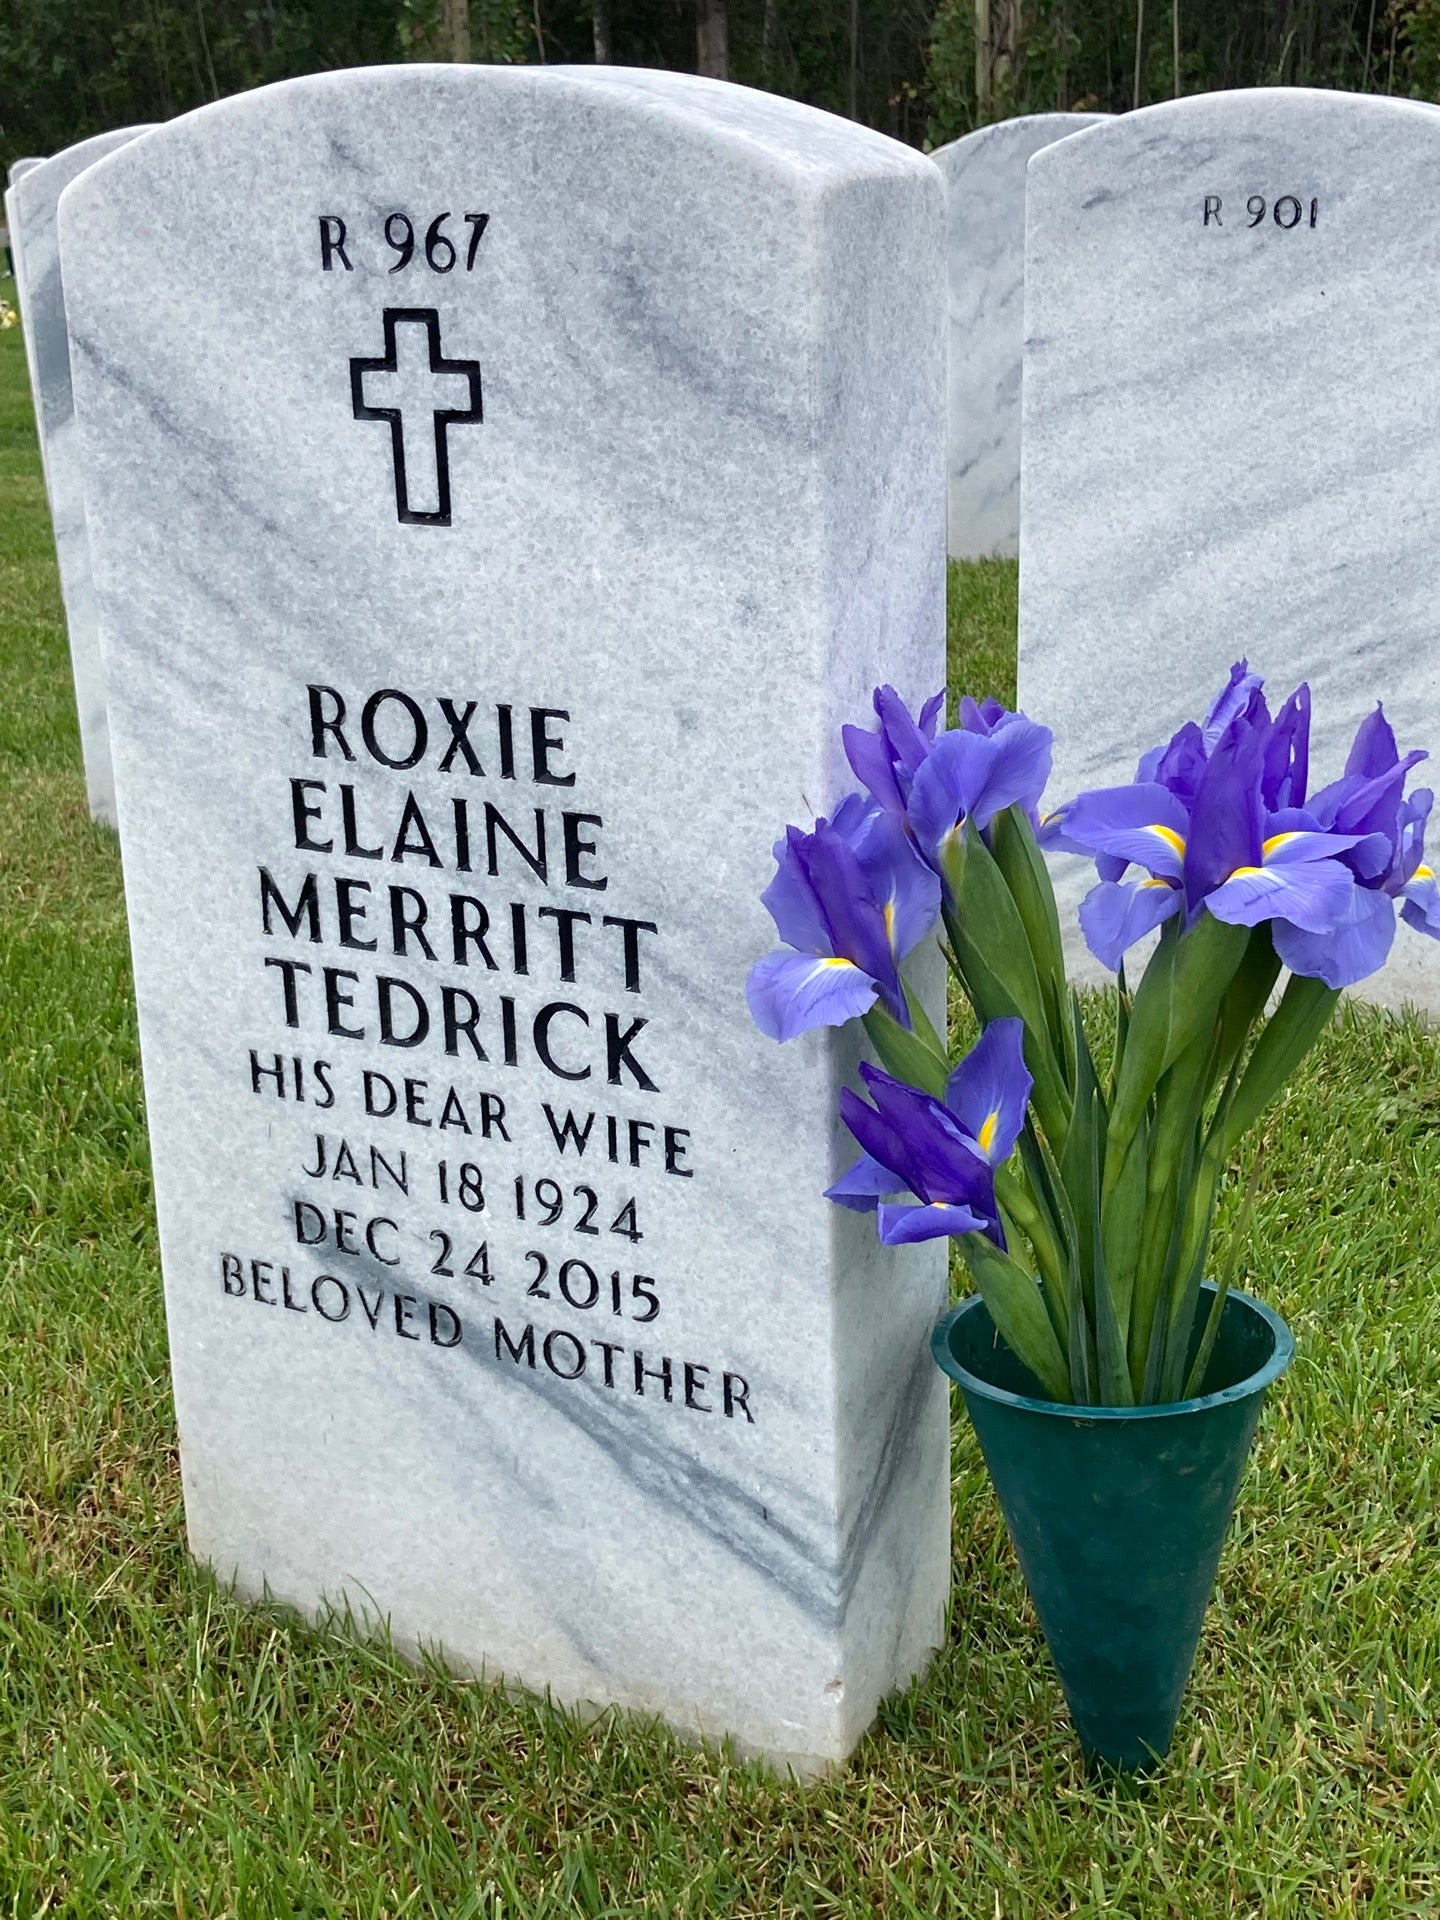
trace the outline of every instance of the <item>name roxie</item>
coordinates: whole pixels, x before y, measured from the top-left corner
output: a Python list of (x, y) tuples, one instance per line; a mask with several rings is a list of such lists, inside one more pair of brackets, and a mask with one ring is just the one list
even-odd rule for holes
[[(425, 704), (398, 687), (374, 690), (357, 707), (332, 685), (307, 685), (311, 755), (341, 766), (366, 762), (402, 774), (425, 765), (442, 774), (563, 789), (575, 785), (576, 774), (562, 765), (567, 745), (557, 723), (569, 722), (568, 710), (496, 704), (480, 720), (478, 701), (439, 696)], [(488, 799), (473, 818), (466, 798), (453, 796), (446, 816), (425, 813), (407, 788), (395, 814), (361, 823), (354, 784), (341, 780), (334, 794), (327, 779), (291, 778), (294, 847), (307, 852), (339, 852), (349, 859), (420, 863), (433, 869), (472, 872), (472, 837), (492, 878), (499, 876), (500, 844), (546, 886), (551, 884), (552, 849), (547, 847), (546, 809), (535, 806), (532, 820), (519, 825)], [(609, 881), (591, 865), (598, 849), (591, 832), (604, 826), (600, 815), (563, 809), (558, 826), (565, 885), (590, 891), (605, 891)]]

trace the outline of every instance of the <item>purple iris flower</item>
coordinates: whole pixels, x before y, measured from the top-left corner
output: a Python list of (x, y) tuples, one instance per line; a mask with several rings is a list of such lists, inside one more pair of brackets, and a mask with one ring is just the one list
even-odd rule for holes
[(840, 1025), (869, 1011), (878, 999), (907, 1030), (911, 1022), (900, 977), (900, 963), (933, 926), (939, 912), (939, 883), (915, 852), (898, 817), (854, 793), (808, 834), (792, 826), (774, 848), (778, 871), (762, 898), (788, 948), (766, 955), (751, 969), (745, 993), (754, 1022), (771, 1038), (784, 1041), (819, 1025)]
[(848, 725), (841, 729), (847, 759), (856, 776), (881, 808), (891, 813), (903, 815), (908, 803), (914, 776), (932, 748), (945, 697), (943, 689), (925, 702), (917, 719), (912, 716), (898, 692), (888, 684), (874, 690), (873, 705), (880, 724), (875, 731)]
[(1202, 730), (1203, 747), (1207, 757), (1238, 717), (1252, 723), (1258, 712), (1268, 721), (1268, 713), (1265, 708), (1262, 677), (1249, 671), (1248, 660), (1243, 658), (1233, 664), (1226, 684), (1212, 704)]
[(1360, 725), (1341, 778), (1312, 797), (1307, 812), (1320, 828), (1351, 836), (1351, 845), (1339, 856), (1354, 881), (1344, 914), (1330, 928), (1314, 929), (1283, 919), (1273, 932), (1277, 952), (1292, 971), (1319, 978), (1336, 988), (1352, 985), (1379, 969), (1387, 957), (1394, 940), (1396, 900), (1408, 925), (1440, 939), (1440, 901), (1433, 872), (1424, 859), (1424, 831), (1433, 800), (1429, 791), (1421, 788), (1407, 798), (1402, 791), (1410, 769), (1428, 756), (1418, 749), (1402, 756), (1381, 706)]
[[(1005, 1243), (995, 1198), (995, 1170), (1009, 1158), (1022, 1127), (1032, 1082), (1023, 1060), (1023, 1023), (1017, 1019), (995, 1020), (949, 1076), (943, 1103), (865, 1063), (859, 1068), (874, 1107), (848, 1089), (841, 1091), (841, 1116), (863, 1150), (860, 1160), (828, 1190), (827, 1197), (855, 1211), (878, 1210), (879, 1238), (892, 1245), (981, 1231), (1003, 1248)], [(886, 1195), (911, 1195), (902, 1201), (887, 1200)]]
[(1404, 804), (1401, 832), (1401, 855), (1397, 865), (1399, 872), (1408, 876), (1401, 880), (1397, 893), (1405, 900), (1400, 916), (1415, 930), (1440, 939), (1440, 890), (1434, 870), (1424, 859), (1424, 831), (1433, 803), (1433, 795), (1429, 789), (1417, 789)]
[(1049, 729), (988, 699), (978, 704), (967, 697), (961, 704), (961, 726), (939, 736), (914, 777), (908, 808), (909, 827), (925, 859), (938, 868), (945, 850), (967, 820), (982, 833), (1002, 810), (1018, 803), (1033, 817), (1050, 774), (1053, 736)]
[[(1080, 907), (1081, 925), (1091, 950), (1112, 969), (1139, 937), (1181, 912), (1191, 923), (1203, 908), (1230, 924), (1282, 923), (1307, 936), (1330, 936), (1351, 913), (1356, 878), (1342, 856), (1361, 850), (1368, 833), (1304, 809), (1308, 770), (1310, 710), (1309, 688), (1299, 687), (1272, 722), (1259, 679), (1238, 661), (1202, 728), (1189, 725), (1142, 759), (1134, 785), (1085, 793), (1063, 810), (1048, 836), (1052, 843), (1094, 854), (1101, 879)], [(1132, 865), (1145, 870), (1143, 879), (1121, 879)]]

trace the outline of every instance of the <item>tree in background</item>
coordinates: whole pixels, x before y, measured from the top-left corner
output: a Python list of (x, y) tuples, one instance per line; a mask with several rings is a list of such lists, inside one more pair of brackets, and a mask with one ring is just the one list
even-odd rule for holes
[(214, 98), (309, 71), (410, 59), (577, 63), (593, 60), (707, 73), (774, 90), (863, 121), (913, 144), (936, 144), (1013, 113), (1088, 108), (1120, 111), (1182, 92), (1256, 84), (1297, 84), (1440, 97), (1440, 0), (0, 0), (0, 162), (24, 153), (48, 153), (107, 128), (170, 117)]

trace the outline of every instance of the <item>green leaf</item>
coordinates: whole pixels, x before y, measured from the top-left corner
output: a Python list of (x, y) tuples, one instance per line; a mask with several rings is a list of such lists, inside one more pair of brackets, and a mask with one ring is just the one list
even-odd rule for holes
[(1219, 1070), (1227, 1074), (1242, 1048), (1251, 1026), (1260, 1015), (1279, 975), (1281, 963), (1275, 952), (1269, 924), (1265, 923), (1251, 930), (1244, 954), (1223, 1000), (1221, 1011), (1221, 1045)]
[(1218, 1036), (1204, 1032), (1162, 1078), (1148, 1132), (1148, 1159), (1145, 1200), (1128, 1337), (1130, 1363), (1137, 1392), (1144, 1393), (1144, 1384), (1158, 1365), (1154, 1335), (1155, 1324), (1169, 1320), (1167, 1287), (1173, 1279), (1177, 1225), (1183, 1218), (1199, 1150), (1198, 1132), (1217, 1057)]
[(1028, 1241), (1034, 1254), (1048, 1311), (1063, 1347), (1064, 1341), (1064, 1278), (1065, 1266), (1061, 1233), (1046, 1205), (1034, 1192), (1030, 1183), (1007, 1164), (997, 1169), (995, 1177), (996, 1194), (999, 1205)]
[(1049, 1398), (1066, 1403), (1070, 1398), (1068, 1371), (1037, 1284), (1022, 1268), (983, 1234), (971, 1233), (959, 1236), (963, 1256), (997, 1330), (1017, 1359), (1028, 1368)]
[(1032, 1189), (1043, 1197), (1051, 1219), (1058, 1225), (1066, 1272), (1066, 1334), (1063, 1345), (1069, 1365), (1069, 1398), (1084, 1405), (1094, 1405), (1094, 1335), (1091, 1328), (1091, 1310), (1087, 1304), (1079, 1238), (1064, 1181), (1032, 1118), (1027, 1115), (1020, 1139), (1020, 1159)]
[(1278, 1008), (1258, 1037), (1223, 1122), (1222, 1158), (1228, 1160), (1238, 1142), (1282, 1088), (1329, 1023), (1340, 994), (1316, 979), (1292, 974)]
[(1183, 1286), (1172, 1286), (1165, 1337), (1163, 1365), (1156, 1396), (1166, 1400), (1179, 1397), (1195, 1315), (1201, 1294), (1219, 1192), (1224, 1169), (1211, 1144), (1205, 1150), (1190, 1186), (1184, 1221), (1176, 1223), (1181, 1230), (1174, 1265), (1175, 1278), (1183, 1277)]
[(1167, 926), (1134, 996), (1111, 1114), (1105, 1181), (1107, 1196), (1119, 1177), (1135, 1130), (1161, 1078), (1188, 1048), (1215, 1023), (1221, 1000), (1243, 957), (1249, 937), (1249, 929), (1227, 925), (1207, 912), (1183, 935), (1172, 934), (1173, 920)]
[(948, 1062), (930, 1049), (918, 1035), (903, 1028), (878, 1001), (863, 1017), (864, 1028), (883, 1067), (894, 1077), (943, 1100), (949, 1070)]
[(1101, 1138), (1102, 1112), (1097, 1100), (1098, 1092), (1088, 1045), (1078, 1054), (1074, 1109), (1071, 1126), (1059, 1158), (1059, 1170), (1074, 1221), (1077, 1250), (1082, 1271), (1087, 1309), (1093, 1310), (1094, 1249), (1098, 1241), (1099, 1215), (1098, 1195), (1093, 1192), (1092, 1174), (1096, 1161), (1104, 1154)]
[[(1173, 1369), (1174, 1379), (1171, 1391), (1175, 1397), (1188, 1398), (1198, 1393), (1218, 1334), (1225, 1299), (1232, 1285), (1242, 1248), (1247, 1243), (1257, 1195), (1264, 1151), (1262, 1146), (1255, 1156), (1241, 1206), (1230, 1235), (1225, 1265), (1219, 1279), (1204, 1331), (1183, 1387), (1179, 1384), (1179, 1364)], [(1198, 1303), (1200, 1284), (1196, 1281), (1196, 1297), (1182, 1329), (1177, 1326), (1174, 1344), (1176, 1361), (1182, 1363), (1188, 1349), (1195, 1307)]]
[(1148, 1156), (1148, 1127), (1143, 1123), (1136, 1133), (1120, 1174), (1108, 1195), (1102, 1198), (1102, 1251), (1116, 1321), (1127, 1343), (1144, 1218)]
[(1102, 1152), (1099, 1119), (1100, 1092), (1092, 1086), (1090, 1096), (1091, 1119), (1089, 1128), (1091, 1149), (1088, 1171), (1088, 1207), (1092, 1237), (1092, 1288), (1095, 1304), (1096, 1352), (1100, 1402), (1106, 1405), (1133, 1405), (1133, 1394), (1124, 1344), (1104, 1260), (1100, 1193)]
[(1013, 899), (1026, 934), (1045, 1005), (1052, 1046), (1069, 1083), (1073, 1086), (1075, 1073), (1074, 1048), (1059, 919), (1051, 879), (1028, 816), (1022, 807), (1014, 804), (995, 817), (990, 830), (992, 854)]
[(935, 1028), (918, 994), (902, 979), (902, 987), (915, 1034), (926, 1047), (938, 1057), (946, 1060), (948, 1065), (948, 1049)]
[(983, 1026), (1000, 1017), (1018, 1017), (1024, 1022), (1024, 1057), (1035, 1083), (1033, 1099), (1042, 1124), (1054, 1144), (1062, 1146), (1070, 1120), (1071, 1098), (1054, 1050), (1045, 1003), (1024, 923), (999, 867), (980, 834), (967, 826), (948, 846), (942, 862), (951, 897), (944, 910), (944, 921), (955, 955), (957, 972)]

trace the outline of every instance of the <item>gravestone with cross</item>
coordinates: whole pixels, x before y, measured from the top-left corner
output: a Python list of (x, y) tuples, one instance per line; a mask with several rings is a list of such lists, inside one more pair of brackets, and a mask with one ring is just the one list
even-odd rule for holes
[(88, 801), (92, 818), (114, 826), (115, 804), (100, 639), (90, 573), (82, 466), (73, 408), (64, 294), (57, 231), (57, 209), (60, 193), (89, 166), (148, 130), (133, 126), (97, 136), (46, 159), (13, 162), (5, 205), (35, 413), (65, 609)]
[(188, 1524), (194, 1549), (247, 1593), (388, 1620), (398, 1642), (580, 1702), (620, 1702), (811, 1767), (838, 1759), (939, 1638), (949, 1565), (947, 1402), (925, 1338), (947, 1295), (943, 1253), (879, 1248), (871, 1225), (820, 1197), (852, 1155), (835, 1117), (847, 1046), (816, 1034), (780, 1050), (751, 1027), (743, 982), (773, 934), (760, 902), (776, 833), (849, 787), (838, 735), (886, 678), (914, 701), (942, 683), (944, 575), (940, 179), (926, 160), (880, 136), (795, 104), (684, 76), (453, 66), (328, 74), (203, 108), (108, 161), (65, 197), (61, 230), (111, 692), (120, 808)]
[[(1440, 114), (1416, 102), (1287, 88), (1205, 95), (1128, 114), (1037, 154), (1028, 168), (1019, 682), (1021, 704), (1057, 731), (1052, 797), (1133, 778), (1140, 753), (1205, 711), (1235, 658), (1246, 655), (1281, 697), (1303, 678), (1314, 690), (1311, 790), (1338, 775), (1357, 722), (1381, 699), (1403, 745), (1440, 749), (1440, 443), (1435, 436), (1435, 308), (1440, 232), (1428, 209), (1440, 159)], [(1401, 925), (1389, 965), (1361, 989), (1370, 997), (1440, 1009), (1440, 948)], [(1090, 864), (1062, 860), (1057, 880), (1071, 909), (1095, 876)], [(1071, 958), (1079, 972), (1097, 972), (1075, 935)]]
[(948, 551), (957, 561), (1017, 553), (1020, 491), (1020, 419), (1026, 166), (1032, 154), (1106, 117), (1081, 112), (1017, 116), (982, 128), (932, 153), (946, 181), (946, 261), (949, 327), (948, 412)]

